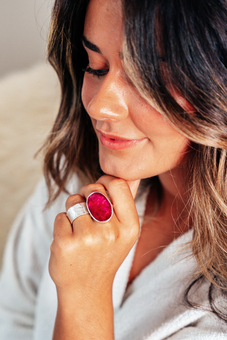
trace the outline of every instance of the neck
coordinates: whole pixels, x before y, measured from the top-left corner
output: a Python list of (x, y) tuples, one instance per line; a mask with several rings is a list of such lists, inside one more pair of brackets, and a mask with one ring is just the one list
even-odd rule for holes
[(184, 167), (177, 167), (172, 170), (159, 175), (159, 179), (161, 183), (163, 189), (163, 193), (170, 197), (174, 199), (181, 200), (184, 204), (186, 199), (185, 177), (185, 171)]
[(187, 202), (187, 198), (185, 184), (185, 169), (182, 167), (176, 167), (176, 168), (163, 174), (159, 175), (159, 179), (161, 183), (163, 192), (162, 197), (160, 208), (155, 218), (161, 219), (163, 222), (163, 227), (165, 226), (169, 231), (174, 233), (178, 232), (182, 233), (186, 231), (189, 227), (187, 212), (186, 207)]

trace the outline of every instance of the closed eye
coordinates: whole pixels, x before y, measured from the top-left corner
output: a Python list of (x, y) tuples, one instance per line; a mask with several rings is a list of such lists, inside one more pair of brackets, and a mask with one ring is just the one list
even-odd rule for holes
[(105, 76), (108, 72), (110, 70), (106, 69), (93, 69), (89, 66), (85, 69), (83, 69), (83, 71), (93, 75), (97, 77)]

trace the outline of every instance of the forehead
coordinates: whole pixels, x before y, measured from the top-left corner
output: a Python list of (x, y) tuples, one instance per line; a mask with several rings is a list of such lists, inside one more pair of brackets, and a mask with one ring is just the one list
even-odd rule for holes
[(84, 28), (84, 35), (89, 38), (91, 36), (95, 38), (100, 36), (107, 32), (112, 34), (113, 36), (119, 34), (120, 30), (122, 33), (122, 5), (121, 0), (91, 0), (89, 3), (86, 14)]

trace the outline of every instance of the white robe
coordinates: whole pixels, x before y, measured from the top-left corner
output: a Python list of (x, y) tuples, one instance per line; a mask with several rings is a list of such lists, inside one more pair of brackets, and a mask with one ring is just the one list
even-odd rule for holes
[[(170, 244), (151, 264), (147, 266), (126, 290), (128, 278), (136, 246), (132, 249), (117, 273), (114, 281), (113, 292), (115, 335), (115, 340), (157, 340), (161, 339), (182, 340), (206, 340), (227, 339), (227, 324), (219, 319), (209, 311), (208, 296), (208, 284), (204, 283), (194, 292), (193, 300), (201, 304), (203, 308), (193, 309), (189, 308), (184, 302), (184, 293), (191, 281), (196, 267), (196, 261), (190, 254), (190, 250), (179, 252), (179, 248), (192, 238), (191, 230)], [(53, 331), (57, 306), (57, 299), (55, 286), (50, 277), (48, 271), (49, 250), (52, 239), (52, 234), (54, 219), (59, 212), (65, 211), (65, 202), (67, 195), (62, 193), (50, 209), (43, 211), (47, 197), (46, 187), (43, 180), (16, 220), (10, 233), (5, 253), (0, 283), (0, 340), (51, 340)], [(141, 224), (143, 219), (147, 194), (147, 190), (137, 195), (136, 205)], [(82, 184), (77, 177), (71, 180), (70, 193), (78, 192)]]

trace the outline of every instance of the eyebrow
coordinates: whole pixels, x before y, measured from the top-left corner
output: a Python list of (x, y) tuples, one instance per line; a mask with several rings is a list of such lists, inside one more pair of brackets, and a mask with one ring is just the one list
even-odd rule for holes
[[(101, 50), (94, 44), (92, 43), (83, 35), (81, 38), (82, 41), (86, 48), (90, 49), (92, 51), (96, 52), (100, 54), (102, 54)], [(122, 61), (123, 59), (123, 53), (121, 52), (119, 52), (119, 56)]]
[(86, 47), (91, 50), (98, 53), (102, 54), (101, 50), (94, 44), (92, 43), (83, 35), (81, 39), (85, 46)]

